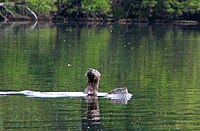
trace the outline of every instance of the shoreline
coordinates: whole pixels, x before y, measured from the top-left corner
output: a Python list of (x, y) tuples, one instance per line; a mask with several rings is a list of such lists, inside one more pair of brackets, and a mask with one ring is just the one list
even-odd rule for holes
[(184, 20), (184, 19), (169, 21), (165, 20), (155, 19), (153, 22), (148, 20), (149, 19), (127, 19), (123, 18), (119, 19), (109, 18), (95, 18), (91, 17), (87, 18), (69, 18), (61, 16), (58, 16), (50, 14), (40, 14), (39, 16), (38, 14), (38, 19), (36, 20), (29, 16), (22, 16), (20, 15), (15, 18), (11, 18), (8, 20), (6, 20), (0, 19), (0, 22), (22, 22), (26, 21), (35, 22), (39, 22), (46, 23), (44, 22), (50, 23), (48, 22), (57, 23), (73, 23), (88, 24), (86, 23), (93, 24), (114, 24), (128, 25), (140, 23), (149, 24), (163, 24), (178, 25), (192, 26), (196, 26), (200, 25), (200, 22), (193, 20)]
[(38, 14), (36, 19), (32, 16), (30, 16), (17, 14), (16, 13), (14, 18), (12, 17), (5, 19), (4, 18), (0, 16), (0, 21), (9, 22), (27, 21), (34, 21), (53, 22), (73, 23), (75, 22), (80, 23), (94, 23), (94, 24), (98, 23), (115, 24), (115, 23), (120, 24), (131, 24), (140, 23), (157, 24), (165, 24), (182, 25), (200, 25), (200, 24), (198, 21), (194, 20), (187, 20), (183, 19), (171, 20), (171, 21), (163, 19), (155, 19), (151, 21), (150, 22), (147, 18), (145, 19), (140, 19), (122, 18), (118, 18), (120, 19), (105, 17), (106, 18), (98, 17), (80, 17), (76, 18), (60, 16), (61, 15), (57, 15), (54, 13), (50, 13), (48, 14)]
[(57, 17), (52, 17), (52, 21), (59, 22), (67, 23), (69, 22), (86, 23), (100, 23), (113, 24), (117, 23), (118, 24), (123, 24), (121, 25), (126, 24), (124, 25), (129, 24), (141, 23), (158, 24), (165, 24), (182, 25), (200, 25), (200, 22), (199, 22), (195, 20), (186, 20), (184, 19), (168, 21), (166, 20), (155, 19), (153, 22), (146, 19), (134, 19), (126, 18), (128, 19), (124, 18), (117, 19), (111, 18), (91, 18), (93, 17), (86, 18), (67, 18), (60, 16), (62, 17), (58, 16), (55, 16)]

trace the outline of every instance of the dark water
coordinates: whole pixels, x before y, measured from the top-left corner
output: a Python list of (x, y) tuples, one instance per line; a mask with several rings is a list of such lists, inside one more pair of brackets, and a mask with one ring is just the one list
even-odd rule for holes
[(97, 69), (101, 72), (100, 91), (105, 92), (117, 87), (126, 86), (133, 95), (126, 105), (118, 104), (113, 104), (110, 99), (102, 98), (95, 98), (91, 99), (83, 98), (31, 98), (20, 95), (0, 96), (0, 130), (189, 130), (200, 130), (200, 27), (183, 27), (160, 25), (151, 26), (143, 25), (111, 25), (103, 26), (85, 25), (39, 24), (35, 26), (32, 24), (27, 25), (16, 23), (12, 23), (8, 24), (0, 23), (0, 90), (11, 90), (20, 91), (24, 90), (45, 91), (83, 91), (86, 84), (85, 72), (89, 66)]

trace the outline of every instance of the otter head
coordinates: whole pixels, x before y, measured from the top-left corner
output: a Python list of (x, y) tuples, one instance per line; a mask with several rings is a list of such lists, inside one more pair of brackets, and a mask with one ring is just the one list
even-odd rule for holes
[(99, 72), (95, 69), (89, 68), (86, 73), (86, 75), (88, 79), (88, 83), (91, 84), (95, 84), (99, 83), (100, 77), (101, 76)]
[(84, 89), (84, 93), (86, 93), (92, 95), (96, 95), (98, 92), (100, 78), (101, 74), (95, 69), (89, 68), (86, 73), (86, 75), (88, 79), (87, 86), (85, 90)]

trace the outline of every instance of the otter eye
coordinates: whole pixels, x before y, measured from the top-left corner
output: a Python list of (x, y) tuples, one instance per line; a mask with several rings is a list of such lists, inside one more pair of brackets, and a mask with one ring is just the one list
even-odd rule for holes
[(92, 68), (88, 68), (88, 71), (92, 71), (93, 69)]

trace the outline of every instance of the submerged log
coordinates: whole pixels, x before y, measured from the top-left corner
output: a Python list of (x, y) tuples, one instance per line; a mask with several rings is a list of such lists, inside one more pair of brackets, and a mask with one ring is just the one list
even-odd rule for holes
[(199, 22), (194, 20), (177, 20), (176, 22), (175, 20), (173, 24), (176, 25), (199, 25)]

